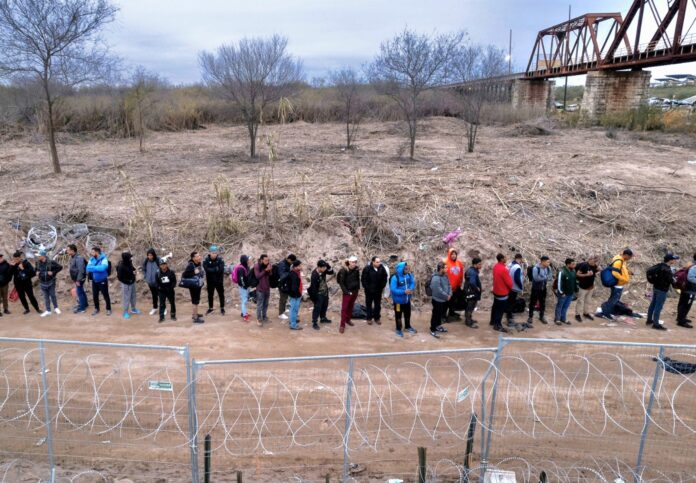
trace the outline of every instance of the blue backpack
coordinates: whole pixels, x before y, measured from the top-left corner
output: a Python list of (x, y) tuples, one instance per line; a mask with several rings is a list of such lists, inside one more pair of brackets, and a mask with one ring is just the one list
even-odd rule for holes
[[(617, 277), (614, 277), (613, 273), (620, 270), (613, 267), (613, 262), (600, 272), (600, 276), (601, 282), (604, 287), (610, 288), (615, 287), (618, 283)], [(623, 261), (622, 264), (623, 267)]]

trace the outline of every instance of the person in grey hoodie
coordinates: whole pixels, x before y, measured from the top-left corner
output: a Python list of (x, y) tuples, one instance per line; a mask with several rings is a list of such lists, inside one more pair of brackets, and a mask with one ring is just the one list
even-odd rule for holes
[(143, 277), (147, 284), (150, 290), (152, 298), (152, 308), (149, 314), (154, 316), (158, 311), (158, 303), (159, 295), (158, 282), (159, 258), (154, 248), (149, 248), (147, 251), (147, 255), (142, 264), (142, 269)]
[(430, 282), (430, 286), (432, 293), (432, 303), (433, 307), (430, 325), (430, 332), (433, 337), (440, 338), (439, 333), (446, 333), (447, 329), (442, 326), (442, 322), (446, 314), (448, 307), (448, 303), (452, 296), (452, 288), (447, 273), (446, 263), (440, 261), (437, 266), (437, 270), (433, 275)]
[(61, 271), (63, 267), (55, 261), (48, 258), (46, 250), (41, 249), (38, 254), (38, 259), (36, 267), (36, 271), (39, 281), (39, 286), (44, 297), (45, 307), (45, 311), (41, 314), (41, 318), (51, 315), (51, 303), (56, 314), (60, 315), (61, 312), (58, 306), (56, 292), (56, 274)]
[(544, 319), (545, 306), (547, 291), (547, 284), (551, 277), (550, 260), (548, 256), (542, 256), (539, 263), (534, 266), (532, 270), (532, 288), (529, 306), (529, 317), (524, 328), (532, 328), (533, 322), (533, 315), (537, 302), (539, 305), (539, 319), (544, 324), (549, 323)]
[(70, 277), (75, 286), (77, 298), (77, 304), (72, 313), (84, 313), (88, 307), (88, 303), (86, 293), (84, 289), (84, 285), (86, 278), (86, 268), (87, 262), (79, 253), (76, 245), (71, 243), (68, 247), (68, 253), (70, 257), (69, 266), (69, 271)]

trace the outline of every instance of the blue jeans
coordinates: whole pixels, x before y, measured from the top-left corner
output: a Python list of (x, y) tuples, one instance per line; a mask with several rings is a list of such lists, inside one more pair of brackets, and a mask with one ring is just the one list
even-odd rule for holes
[(648, 312), (648, 321), (651, 321), (656, 324), (659, 323), (661, 312), (664, 306), (668, 293), (668, 292), (658, 290), (654, 288), (650, 306)]
[(249, 293), (249, 290), (245, 288), (241, 287), (239, 287), (240, 302), (241, 308), (241, 315), (246, 317), (247, 313), (247, 305)]
[(88, 304), (86, 293), (83, 286), (84, 282), (76, 283), (76, 290), (78, 306), (78, 310), (84, 310), (87, 308)]
[(561, 321), (565, 322), (567, 319), (567, 313), (571, 304), (573, 299), (573, 295), (559, 295), (558, 298), (555, 310), (555, 321)]
[(602, 306), (602, 314), (606, 316), (612, 316), (613, 314), (614, 308), (621, 298), (623, 290), (623, 287), (616, 286), (611, 288), (611, 293), (609, 298)]
[(290, 327), (295, 329), (298, 325), (298, 317), (301, 301), (301, 297), (296, 298), (289, 298), (290, 306)]

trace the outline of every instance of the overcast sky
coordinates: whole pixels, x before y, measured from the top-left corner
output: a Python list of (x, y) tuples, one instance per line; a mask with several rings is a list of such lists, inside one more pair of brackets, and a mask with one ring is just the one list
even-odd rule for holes
[[(276, 33), (288, 36), (290, 53), (303, 59), (308, 80), (326, 75), (326, 71), (346, 65), (358, 67), (372, 58), (378, 50), (380, 43), (407, 27), (424, 33), (466, 30), (474, 42), (494, 44), (507, 50), (509, 30), (513, 28), (513, 61), (520, 70), (525, 69), (537, 31), (563, 21), (568, 16), (568, 2), (561, 0), (248, 0), (116, 0), (121, 9), (114, 24), (109, 27), (107, 37), (116, 53), (123, 58), (128, 67), (142, 65), (177, 84), (198, 82), (201, 77), (196, 55), (203, 50), (213, 50), (222, 43), (234, 42), (246, 36), (268, 36)], [(590, 12), (626, 12), (631, 0), (573, 0), (573, 16)], [(679, 72), (696, 73), (696, 63), (655, 70), (654, 75)], [(576, 78), (571, 83), (582, 83), (582, 78)]]

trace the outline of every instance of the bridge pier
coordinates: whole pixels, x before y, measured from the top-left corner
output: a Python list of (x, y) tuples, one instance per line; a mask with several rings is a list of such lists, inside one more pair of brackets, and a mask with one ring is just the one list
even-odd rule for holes
[(594, 71), (587, 74), (586, 84), (581, 107), (581, 111), (590, 119), (597, 120), (607, 114), (636, 109), (648, 99), (651, 72), (638, 70), (636, 71)]
[(523, 79), (516, 79), (513, 84), (512, 91), (512, 104), (515, 109), (526, 108), (530, 109), (547, 110), (552, 109), (554, 104), (554, 91), (555, 83), (551, 81), (534, 79), (533, 80)]

